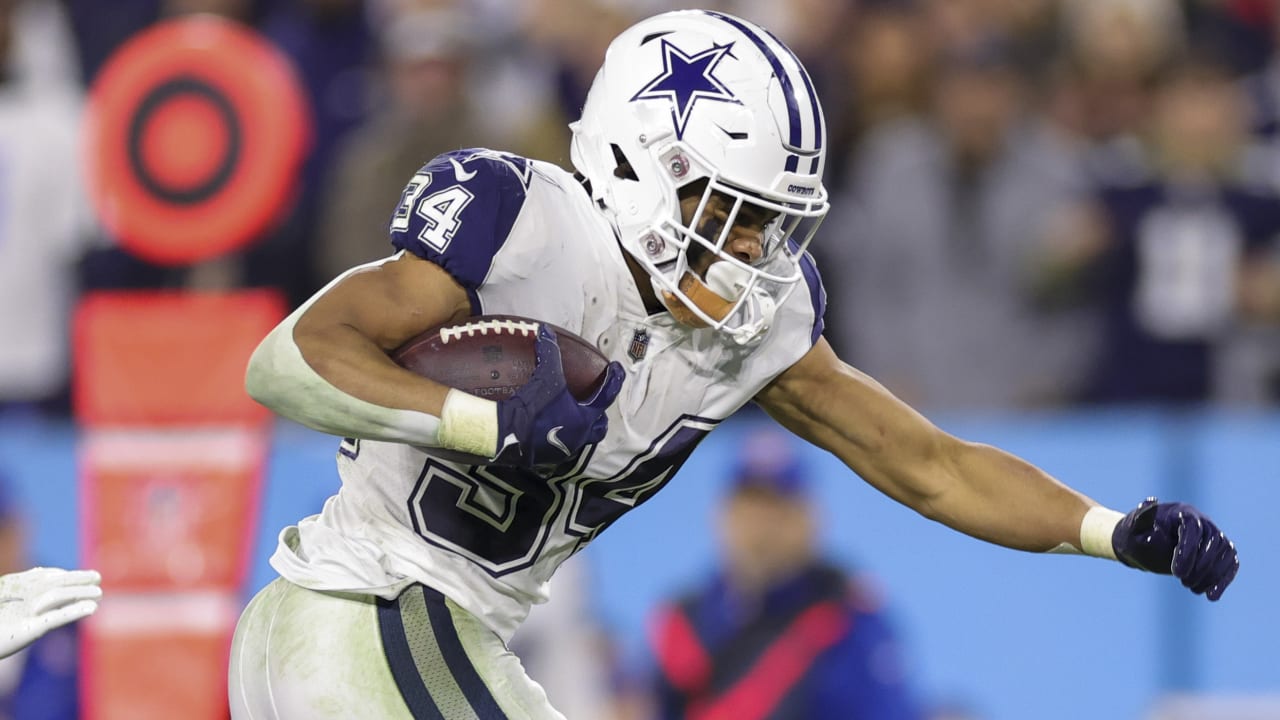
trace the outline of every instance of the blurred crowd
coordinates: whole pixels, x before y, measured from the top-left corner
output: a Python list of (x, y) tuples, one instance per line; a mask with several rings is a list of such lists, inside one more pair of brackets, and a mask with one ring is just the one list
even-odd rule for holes
[[(808, 64), (823, 100), (832, 140), (827, 182), (834, 207), (813, 245), (828, 293), (827, 335), (842, 356), (921, 408), (943, 411), (997, 410), (1105, 403), (1268, 405), (1280, 399), (1280, 12), (1272, 0), (708, 0), (701, 5), (745, 16), (772, 28)], [(458, 147), (493, 146), (568, 166), (569, 130), (610, 39), (637, 18), (684, 4), (648, 0), (0, 0), (0, 407), (9, 412), (66, 413), (69, 308), (82, 293), (103, 289), (276, 287), (295, 306), (344, 268), (388, 254), (385, 225), (407, 179), (434, 154)], [(292, 205), (266, 237), (247, 250), (193, 266), (155, 266), (121, 249), (94, 222), (78, 187), (80, 125), (84, 96), (108, 57), (133, 34), (165, 18), (199, 11), (230, 17), (256, 28), (294, 60), (314, 114), (314, 139)]]

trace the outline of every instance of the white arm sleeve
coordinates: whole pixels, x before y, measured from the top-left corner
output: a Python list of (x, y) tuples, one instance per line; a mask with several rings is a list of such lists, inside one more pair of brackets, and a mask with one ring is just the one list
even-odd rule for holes
[(293, 330), (298, 320), (317, 298), (346, 277), (396, 258), (398, 255), (354, 268), (342, 274), (295, 311), (268, 334), (251, 355), (244, 384), (250, 396), (279, 414), (314, 429), (330, 434), (427, 446), (459, 447), (472, 452), (483, 449), (492, 454), (497, 438), (496, 404), (452, 389), (446, 399), (444, 429), (440, 418), (424, 412), (383, 407), (357, 398), (336, 387), (315, 372), (303, 357), (293, 338)]

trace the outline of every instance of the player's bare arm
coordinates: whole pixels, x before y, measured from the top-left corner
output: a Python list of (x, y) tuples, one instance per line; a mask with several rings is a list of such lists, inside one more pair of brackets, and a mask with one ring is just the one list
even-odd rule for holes
[(448, 388), (403, 369), (389, 359), (389, 353), (410, 338), (431, 327), (471, 315), (467, 294), (440, 266), (406, 253), (396, 259), (352, 273), (318, 296), (299, 318), (292, 335), (302, 354), (316, 372), (342, 390), (369, 402), (387, 407), (426, 412), (438, 416)]
[(1152, 497), (1124, 516), (1099, 505), (1025, 461), (991, 446), (963, 441), (943, 432), (871, 378), (842, 362), (822, 338), (811, 351), (757, 395), (757, 400), (772, 416), (795, 433), (832, 452), (873, 486), (930, 518), (975, 537), (1021, 550), (1075, 552), (1119, 560), (1130, 566), (1178, 577), (1185, 587), (1214, 601), (1220, 598), (1240, 566), (1234, 544), (1200, 511), (1183, 503), (1159, 503)]
[(842, 362), (822, 338), (810, 352), (763, 390), (757, 399), (767, 412), (795, 433), (832, 452), (873, 486), (923, 515), (972, 536), (1021, 550), (1047, 551), (1065, 543), (1080, 549), (1080, 526), (1085, 513), (1096, 503), (1063, 485), (1029, 463), (989, 445), (966, 442), (944, 432), (868, 376)]
[(468, 293), (436, 264), (406, 253), (387, 261), (365, 265), (341, 276), (278, 326), (254, 352), (245, 380), (250, 395), (280, 414), (318, 430), (346, 436), (454, 449), (492, 459), (499, 464), (533, 465), (547, 443), (561, 448), (546, 438), (547, 430), (556, 426), (566, 438), (583, 429), (572, 450), (599, 439), (607, 425), (603, 414), (619, 390), (625, 373), (613, 362), (598, 392), (582, 404), (569, 399), (556, 339), (548, 327), (540, 329), (537, 368), (524, 389), (509, 401), (491, 401), (445, 386), (398, 366), (388, 353), (424, 330), (471, 315)]
[(394, 259), (362, 266), (341, 276), (282, 322), (255, 351), (246, 374), (246, 388), (254, 398), (286, 417), (324, 432), (368, 438), (434, 444), (438, 422), (449, 388), (398, 367), (386, 354), (409, 338), (433, 326), (470, 314), (468, 295), (448, 274), (434, 264), (406, 253)]

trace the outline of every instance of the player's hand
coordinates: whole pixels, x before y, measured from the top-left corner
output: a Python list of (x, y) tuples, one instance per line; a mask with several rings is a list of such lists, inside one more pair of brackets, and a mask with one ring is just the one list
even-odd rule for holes
[(0, 576), (0, 657), (6, 657), (26, 647), (49, 631), (92, 614), (96, 610), (102, 594), (99, 573), (91, 570), (68, 570), (46, 567), (38, 567), (26, 571)]
[(498, 450), (493, 463), (529, 467), (559, 463), (578, 454), (586, 445), (601, 441), (607, 430), (606, 410), (613, 403), (621, 388), (625, 375), (620, 363), (610, 362), (605, 377), (594, 396), (583, 402), (578, 402), (567, 389), (559, 346), (553, 329), (540, 323), (536, 349), (536, 367), (530, 378), (512, 397), (497, 403), (498, 427)]
[(1147, 498), (1119, 522), (1112, 535), (1112, 544), (1118, 558), (1127, 565), (1156, 573), (1172, 574), (1194, 593), (1205, 594), (1210, 601), (1218, 600), (1237, 573), (1239, 562), (1234, 544), (1198, 509), (1183, 503), (1160, 503), (1154, 498)]

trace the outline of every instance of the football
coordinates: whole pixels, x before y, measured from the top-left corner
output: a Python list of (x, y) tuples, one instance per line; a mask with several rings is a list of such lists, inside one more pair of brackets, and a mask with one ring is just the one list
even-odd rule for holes
[[(417, 374), (445, 385), (494, 401), (510, 397), (530, 378), (536, 363), (536, 341), (539, 321), (523, 317), (504, 315), (484, 315), (434, 327), (412, 338), (391, 353), (392, 359), (401, 366)], [(554, 325), (550, 325), (556, 333), (569, 392), (580, 401), (589, 399), (603, 381), (609, 360), (586, 339)]]
[[(536, 344), (539, 321), (518, 316), (484, 315), (434, 327), (412, 338), (391, 353), (392, 359), (401, 366), (419, 375), (478, 396), (496, 401), (512, 396), (530, 377), (536, 365)], [(584, 338), (551, 324), (556, 334), (568, 389), (580, 401), (589, 399), (603, 382), (609, 360)], [(432, 448), (433, 456), (467, 465), (483, 465), (487, 458), (442, 448)]]

